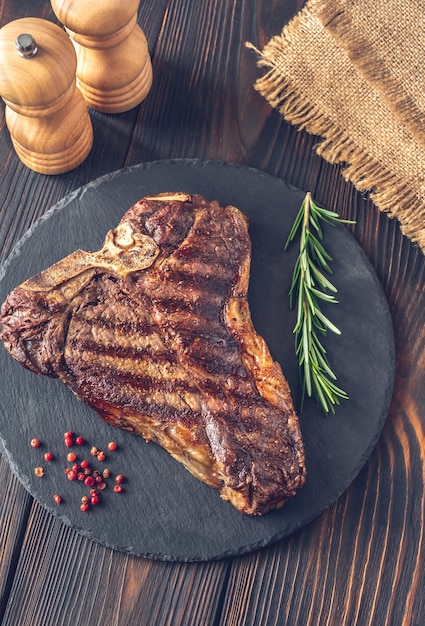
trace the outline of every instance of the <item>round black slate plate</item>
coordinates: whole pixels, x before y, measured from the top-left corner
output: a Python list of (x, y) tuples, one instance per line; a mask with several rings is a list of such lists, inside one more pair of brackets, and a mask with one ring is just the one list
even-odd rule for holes
[[(388, 410), (394, 380), (394, 345), (391, 320), (385, 296), (373, 270), (358, 244), (343, 226), (325, 229), (326, 244), (334, 258), (334, 282), (338, 288), (340, 303), (328, 312), (343, 334), (339, 337), (329, 335), (327, 342), (329, 358), (351, 400), (343, 402), (335, 415), (324, 419), (318, 406), (309, 400), (300, 417), (305, 444), (308, 475), (305, 487), (281, 510), (256, 519), (244, 516), (220, 498), (217, 492), (195, 479), (162, 449), (137, 437), (110, 427), (72, 395), (61, 382), (34, 375), (15, 362), (2, 347), (0, 351), (1, 402), (0, 431), (1, 448), (20, 480), (32, 495), (60, 519), (88, 537), (114, 549), (156, 559), (191, 561), (214, 559), (244, 553), (283, 538), (315, 518), (345, 490), (364, 465), (380, 433)], [(0, 301), (19, 283), (77, 249), (98, 250), (108, 230), (115, 227), (128, 207), (144, 195), (162, 192), (182, 191), (202, 194), (208, 199), (238, 206), (249, 218), (253, 250), (249, 298), (254, 325), (267, 341), (274, 357), (280, 362), (292, 388), (295, 402), (299, 403), (298, 367), (293, 348), (294, 313), (289, 310), (287, 296), (297, 248), (283, 253), (283, 245), (304, 194), (280, 180), (246, 167), (218, 162), (191, 160), (173, 160), (142, 164), (109, 174), (74, 192), (51, 209), (19, 243), (1, 271)], [(114, 472), (126, 474), (125, 494), (113, 494), (111, 480), (102, 494), (102, 504), (85, 514), (78, 509), (81, 496), (86, 492), (81, 483), (72, 483), (65, 478), (66, 454), (62, 434), (70, 429), (85, 437), (88, 445), (76, 450), (80, 458), (89, 457), (90, 443), (104, 450), (109, 441), (116, 440), (120, 448), (103, 462)], [(34, 451), (29, 444), (32, 437), (39, 437), (45, 445)], [(43, 462), (43, 454), (48, 448), (56, 457), (51, 464)], [(63, 503), (57, 507), (51, 498), (56, 491), (62, 495)], [(34, 476), (34, 467), (41, 465), (45, 471), (43, 479)]]

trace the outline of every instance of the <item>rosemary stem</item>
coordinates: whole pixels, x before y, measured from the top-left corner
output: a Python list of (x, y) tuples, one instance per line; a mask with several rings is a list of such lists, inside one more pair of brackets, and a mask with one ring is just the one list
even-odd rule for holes
[(310, 219), (311, 201), (312, 199), (311, 192), (307, 192), (307, 193), (304, 200), (304, 218), (303, 222), (304, 228), (307, 233), (310, 232)]
[(302, 389), (302, 402), (306, 396), (313, 397), (320, 404), (324, 414), (328, 415), (330, 411), (334, 412), (334, 406), (339, 404), (339, 398), (348, 399), (347, 394), (335, 384), (336, 376), (331, 368), (326, 355), (326, 351), (318, 335), (325, 337), (328, 331), (338, 334), (342, 333), (320, 309), (320, 302), (337, 303), (334, 294), (338, 291), (325, 274), (331, 274), (330, 262), (332, 258), (323, 246), (323, 231), (320, 223), (325, 222), (333, 226), (336, 222), (348, 222), (339, 218), (337, 213), (324, 210), (317, 206), (308, 191), (301, 205), (285, 245), (285, 250), (298, 234), (299, 236), (299, 252), (293, 273), (290, 291), (290, 306), (297, 308), (297, 319), (293, 330), (295, 337), (295, 351), (298, 359)]

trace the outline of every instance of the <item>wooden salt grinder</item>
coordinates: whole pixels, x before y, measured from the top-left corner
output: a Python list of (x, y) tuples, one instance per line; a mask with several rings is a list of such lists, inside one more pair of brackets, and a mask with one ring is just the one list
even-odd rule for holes
[(22, 18), (9, 23), (0, 29), (0, 95), (5, 103), (5, 118), (15, 150), (25, 165), (41, 174), (59, 174), (74, 169), (86, 158), (92, 146), (93, 138), (92, 126), (85, 101), (76, 86), (76, 55), (67, 35), (62, 29), (49, 21), (37, 18)]
[(112, 114), (127, 111), (139, 104), (147, 95), (152, 85), (152, 67), (146, 37), (137, 22), (137, 12), (140, 0), (105, 0), (101, 2), (90, 0), (51, 0), (52, 7), (57, 17), (65, 27), (74, 45), (77, 55), (77, 84), (89, 106), (100, 112)]

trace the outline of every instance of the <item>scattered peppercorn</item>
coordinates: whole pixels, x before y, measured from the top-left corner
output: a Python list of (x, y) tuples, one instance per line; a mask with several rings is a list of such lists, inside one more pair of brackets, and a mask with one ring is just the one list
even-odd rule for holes
[[(107, 486), (106, 480), (112, 475), (108, 467), (102, 470), (91, 467), (89, 462), (86, 458), (79, 463), (76, 462), (77, 456), (76, 452), (71, 451), (66, 454), (66, 459), (71, 465), (64, 469), (64, 473), (70, 481), (76, 481), (84, 482), (84, 485), (89, 488), (89, 495), (82, 495), (80, 509), (84, 512), (88, 512), (91, 506), (97, 506), (100, 502), (100, 492), (104, 490)], [(64, 433), (64, 445), (69, 448), (75, 444), (81, 446), (85, 444), (85, 439), (81, 436), (77, 436), (71, 430)], [(99, 449), (95, 446), (91, 446), (90, 451), (90, 455), (96, 458), (97, 462), (102, 462), (106, 459), (106, 455), (104, 451)], [(115, 479), (114, 493), (123, 493), (123, 488), (121, 484), (125, 481), (124, 475), (118, 474)], [(32, 448), (37, 448), (41, 446), (39, 438), (33, 437), (30, 442)], [(44, 460), (47, 462), (54, 460), (54, 455), (51, 451), (44, 452)], [(107, 445), (107, 449), (111, 451), (115, 451), (119, 445), (114, 441), (110, 441)], [(34, 472), (36, 476), (41, 477), (45, 474), (43, 467), (35, 467)], [(58, 493), (54, 493), (53, 500), (58, 505), (62, 503), (62, 497)]]

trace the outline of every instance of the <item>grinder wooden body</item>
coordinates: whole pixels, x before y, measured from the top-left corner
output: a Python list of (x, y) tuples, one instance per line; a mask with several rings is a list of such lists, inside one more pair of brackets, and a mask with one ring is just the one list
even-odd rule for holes
[(120, 113), (135, 107), (147, 96), (152, 84), (152, 67), (146, 37), (137, 22), (137, 11), (140, 0), (104, 0), (100, 2), (89, 0), (51, 0), (52, 7), (56, 15), (64, 26), (74, 45), (77, 56), (77, 84), (88, 104), (92, 108), (103, 113)]
[[(19, 157), (30, 168), (42, 174), (59, 174), (74, 169), (87, 157), (93, 142), (93, 130), (86, 103), (76, 85), (76, 57), (74, 49), (66, 33), (58, 26), (46, 20), (35, 18), (23, 18), (7, 24), (0, 29), (0, 95), (6, 104), (5, 117), (13, 145)], [(37, 49), (24, 54), (19, 50), (18, 41), (23, 34), (34, 41)]]

